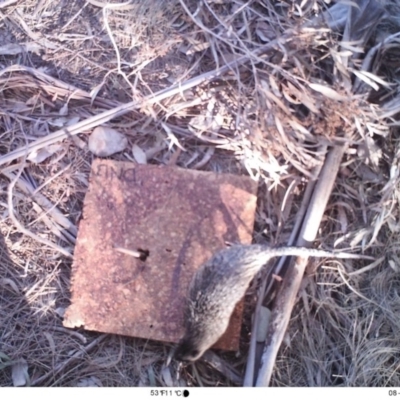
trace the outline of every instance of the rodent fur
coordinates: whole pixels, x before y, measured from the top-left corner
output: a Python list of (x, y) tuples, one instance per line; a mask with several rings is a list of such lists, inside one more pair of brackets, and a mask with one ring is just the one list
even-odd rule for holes
[(368, 258), (361, 255), (339, 252), (332, 252), (321, 250), (298, 247), (289, 247), (273, 248), (263, 245), (235, 245), (217, 252), (199, 268), (191, 281), (185, 307), (184, 321), (185, 333), (174, 352), (174, 358), (180, 361), (195, 361), (221, 337), (227, 328), (232, 314), (236, 305), (243, 297), (252, 279), (271, 258), (279, 256), (303, 256), (345, 258)]

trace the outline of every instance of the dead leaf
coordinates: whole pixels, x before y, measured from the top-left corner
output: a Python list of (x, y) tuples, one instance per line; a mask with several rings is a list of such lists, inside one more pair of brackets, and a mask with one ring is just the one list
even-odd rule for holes
[(156, 387), (156, 381), (154, 371), (151, 365), (147, 368), (147, 371), (150, 384), (151, 387)]
[(175, 386), (172, 377), (171, 372), (169, 367), (163, 367), (161, 371), (161, 373), (163, 380), (166, 385), (166, 386), (171, 387)]
[(25, 102), (19, 101), (15, 101), (12, 107), (12, 111), (16, 113), (22, 113), (31, 110), (31, 106), (30, 108), (29, 106), (36, 103), (34, 102), (37, 102), (37, 97), (35, 96), (30, 99), (29, 99)]
[(388, 262), (390, 267), (397, 273), (400, 273), (400, 268), (397, 263), (396, 264), (393, 260), (389, 260)]
[(276, 38), (276, 34), (274, 30), (271, 26), (271, 25), (261, 20), (258, 20), (256, 24), (256, 33), (260, 40), (264, 42), (268, 42)]
[(92, 105), (97, 96), (100, 91), (104, 85), (104, 82), (101, 82), (101, 83), (93, 88), (90, 93), (91, 101), (91, 103)]
[(257, 342), (264, 342), (266, 338), (271, 314), (271, 312), (269, 308), (262, 306), (260, 310), (259, 319), (258, 329), (256, 334), (257, 338)]
[(202, 42), (204, 43), (199, 43), (195, 45), (190, 46), (186, 51), (186, 55), (191, 55), (197, 52), (199, 52), (205, 50), (210, 47), (210, 43), (208, 42)]
[(338, 101), (342, 101), (347, 100), (347, 97), (340, 94), (338, 92), (331, 88), (323, 85), (311, 83), (309, 85), (311, 89), (312, 89), (320, 93), (326, 97), (333, 100)]
[(24, 386), (28, 383), (29, 379), (28, 370), (28, 364), (25, 359), (22, 358), (17, 361), (14, 362), (12, 366), (12, 378), (14, 387), (17, 387)]
[(205, 50), (210, 47), (210, 43), (201, 41), (189, 36), (185, 38), (189, 44), (186, 49), (185, 51), (186, 55), (191, 55), (195, 53), (195, 52), (199, 52)]
[(140, 377), (139, 384), (138, 382), (138, 387), (145, 387), (149, 386), (148, 383), (147, 378), (145, 374), (141, 374)]
[(56, 314), (62, 318), (64, 317), (66, 310), (66, 308), (64, 307), (58, 307), (55, 311)]
[(63, 117), (53, 119), (49, 119), (47, 122), (50, 124), (48, 125), (54, 126), (60, 128), (64, 127), (68, 122), (68, 120), (65, 116), (61, 116)]
[(289, 333), (287, 331), (284, 336), (283, 342), (289, 349), (291, 346), (291, 337)]
[(18, 287), (14, 281), (8, 278), (1, 278), (0, 281), (0, 285), (4, 286), (9, 285), (13, 290), (16, 294), (19, 294), (19, 290)]
[(68, 103), (67, 103), (63, 105), (59, 111), (59, 115), (64, 116), (66, 116), (68, 113)]
[(145, 152), (147, 160), (151, 160), (153, 157), (166, 148), (166, 144), (165, 143), (161, 143), (161, 144), (156, 145), (153, 147), (146, 150)]
[(298, 88), (289, 82), (287, 82), (287, 88), (286, 90), (284, 85), (283, 88), (284, 94), (288, 89), (288, 93), (291, 97), (295, 96), (301, 104), (302, 104), (306, 107), (312, 112), (318, 115), (319, 111), (319, 110), (315, 103), (315, 98), (314, 100), (313, 96), (309, 95), (308, 90), (305, 89), (307, 88), (302, 87)]
[(374, 171), (366, 165), (365, 164), (361, 164), (355, 170), (357, 174), (365, 184), (367, 182), (377, 183), (381, 182), (383, 178), (382, 174)]
[(136, 144), (135, 143), (132, 147), (132, 153), (135, 160), (138, 164), (147, 164), (147, 157), (145, 152)]
[(66, 124), (66, 126), (70, 126), (74, 125), (79, 122), (80, 118), (79, 116), (74, 116), (76, 117), (73, 117), (69, 119), (68, 120)]
[(387, 223), (388, 227), (392, 233), (399, 233), (400, 231), (400, 224), (393, 215), (392, 215), (388, 217), (388, 219)]
[[(367, 239), (370, 234), (371, 233), (369, 229), (360, 229), (354, 236), (354, 237), (350, 242), (350, 248), (354, 248), (355, 247), (361, 242)], [(338, 240), (336, 240), (334, 244), (334, 247), (337, 247), (337, 245), (340, 241), (340, 239)]]
[(271, 92), (269, 90), (267, 85), (265, 81), (261, 81), (262, 89), (263, 87), (263, 92), (269, 100), (273, 101), (285, 114), (290, 115), (291, 115), (291, 113), (284, 103)]
[(39, 54), (42, 47), (39, 44), (31, 42), (33, 43), (18, 44), (14, 43), (8, 43), (4, 45), (0, 46), (0, 55), (16, 55), (21, 53), (32, 52)]
[(5, 353), (1, 352), (0, 353), (0, 362), (5, 362), (3, 361), (7, 362), (11, 360), (10, 359)]
[(296, 131), (301, 133), (307, 137), (311, 139), (313, 138), (313, 135), (304, 127), (298, 122), (294, 120), (290, 120), (289, 118), (288, 122), (291, 127)]
[(78, 387), (101, 387), (103, 386), (101, 381), (99, 378), (95, 377), (87, 377), (89, 378), (84, 378), (77, 382), (76, 385)]
[(366, 143), (368, 149), (369, 155), (369, 159), (373, 165), (377, 167), (382, 157), (382, 151), (381, 149), (371, 137), (366, 137), (365, 143)]
[(71, 139), (76, 146), (81, 149), (85, 149), (87, 148), (87, 144), (81, 139), (76, 135), (73, 135)]
[(45, 160), (54, 154), (58, 151), (64, 147), (60, 144), (52, 144), (38, 150), (35, 150), (28, 155), (27, 159), (32, 162), (36, 164), (43, 162)]

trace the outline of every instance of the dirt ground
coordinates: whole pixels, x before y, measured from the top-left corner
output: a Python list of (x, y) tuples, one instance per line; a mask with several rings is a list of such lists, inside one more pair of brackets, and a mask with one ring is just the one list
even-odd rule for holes
[(63, 315), (69, 304), (72, 256), (92, 162), (96, 156), (88, 149), (88, 137), (96, 126), (105, 124), (124, 134), (129, 145), (110, 159), (246, 175), (258, 180), (259, 186), (254, 242), (280, 246), (290, 242), (308, 183), (314, 179), (332, 145), (347, 146), (338, 174), (313, 247), (345, 249), (374, 256), (375, 262), (326, 260), (310, 262), (269, 382), (273, 386), (399, 386), (400, 349), (399, 172), (400, 151), (397, 116), (400, 110), (399, 72), (400, 24), (398, 1), (357, 1), (357, 11), (349, 11), (349, 5), (313, 0), (300, 1), (236, 0), (134, 0), (107, 4), (105, 0), (3, 0), (0, 4), (0, 298), (0, 386), (241, 386), (245, 374), (254, 309), (263, 277), (253, 280), (247, 295), (239, 353), (219, 352), (194, 364), (165, 363), (172, 345), (168, 344), (62, 327)]

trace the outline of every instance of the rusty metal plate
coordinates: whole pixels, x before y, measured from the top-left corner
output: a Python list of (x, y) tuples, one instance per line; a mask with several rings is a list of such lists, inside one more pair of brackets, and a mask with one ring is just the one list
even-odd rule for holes
[[(83, 218), (80, 224), (72, 271), (72, 303), (65, 313), (64, 326), (72, 328), (82, 326), (86, 329), (170, 342), (177, 342), (183, 334), (183, 306), (189, 283), (196, 269), (217, 250), (225, 247), (225, 242), (238, 243), (251, 243), (256, 203), (257, 183), (246, 177), (160, 166), (143, 165), (107, 160), (94, 160), (92, 167), (90, 183), (84, 204)], [(215, 347), (227, 350), (237, 350), (239, 342), (242, 312), (242, 303), (235, 310), (228, 330)], [(145, 261), (117, 251), (115, 247), (133, 250), (145, 250), (149, 254)]]

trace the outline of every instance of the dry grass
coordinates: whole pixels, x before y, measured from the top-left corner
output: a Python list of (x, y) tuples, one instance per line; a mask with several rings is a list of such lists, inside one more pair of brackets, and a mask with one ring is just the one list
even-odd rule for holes
[[(155, 0), (133, 1), (126, 7), (99, 7), (100, 0), (14, 1), (0, 7), (0, 119), (0, 155), (5, 157), (22, 148), (22, 156), (11, 158), (0, 166), (0, 228), (2, 234), (0, 272), (0, 369), (0, 386), (12, 385), (12, 365), (23, 358), (28, 364), (29, 384), (51, 386), (240, 385), (245, 366), (250, 318), (254, 304), (255, 287), (249, 293), (241, 353), (178, 369), (178, 365), (163, 367), (170, 346), (129, 338), (63, 329), (62, 314), (68, 304), (71, 257), (93, 156), (86, 148), (92, 124), (62, 142), (54, 155), (37, 165), (27, 160), (26, 146), (40, 142), (40, 147), (48, 148), (48, 135), (67, 126), (71, 129), (79, 123), (133, 101), (137, 106), (108, 119), (108, 125), (127, 135), (130, 150), (135, 144), (145, 152), (149, 163), (250, 175), (261, 180), (254, 241), (281, 244), (288, 242), (305, 183), (319, 166), (328, 145), (347, 142), (348, 148), (320, 234), (323, 245), (364, 249), (382, 260), (367, 268), (357, 263), (326, 262), (316, 272), (308, 275), (288, 332), (288, 341), (282, 346), (271, 384), (279, 386), (399, 386), (399, 254), (398, 250), (400, 209), (398, 116), (400, 109), (398, 59), (400, 40), (397, 2), (381, 2), (387, 11), (377, 23), (344, 25), (341, 6), (330, 9), (329, 30), (321, 17), (327, 6), (322, 0), (298, 1), (233, 1)], [(128, 150), (112, 158), (134, 161), (134, 154)], [(346, 37), (359, 39), (366, 45), (360, 53), (361, 44), (343, 42)], [(189, 87), (180, 93), (171, 89), (189, 82)], [(151, 97), (162, 90), (163, 100), (153, 102)], [(379, 8), (373, 1), (368, 6)]]

